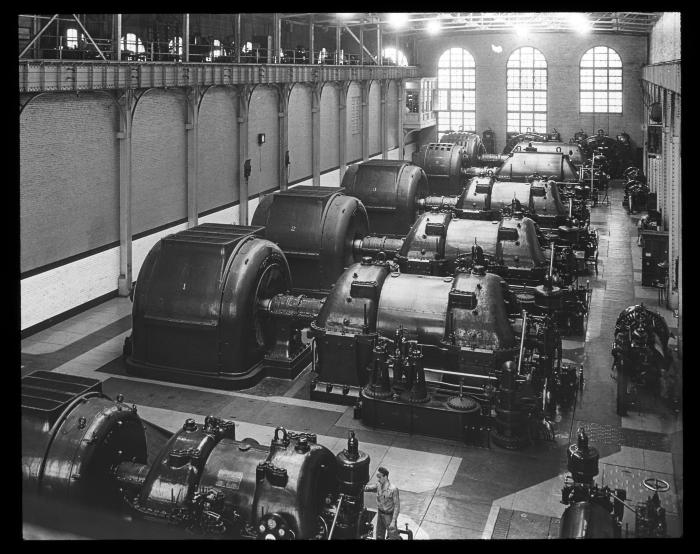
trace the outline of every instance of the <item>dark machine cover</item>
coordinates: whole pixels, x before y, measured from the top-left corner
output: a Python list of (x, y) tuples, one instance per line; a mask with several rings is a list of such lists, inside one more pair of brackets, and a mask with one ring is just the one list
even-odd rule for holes
[(537, 152), (550, 153), (561, 153), (568, 156), (572, 164), (578, 167), (584, 163), (584, 154), (580, 145), (575, 143), (570, 143), (549, 141), (545, 142), (533, 141), (519, 141), (514, 147), (512, 152), (519, 151), (525, 151), (526, 148), (535, 148)]
[(349, 166), (343, 178), (342, 185), (348, 195), (358, 198), (366, 208), (369, 219), (371, 233), (402, 235), (406, 234), (415, 220), (418, 212), (416, 201), (428, 195), (428, 183), (424, 170), (409, 162), (398, 160), (371, 160), (364, 163)]
[(148, 365), (167, 369), (224, 374), (241, 374), (249, 371), (251, 365), (260, 360), (267, 346), (261, 342), (256, 304), (259, 299), (271, 297), (290, 288), (289, 267), (281, 250), (274, 244), (259, 237), (264, 228), (219, 224), (204, 224), (161, 239), (148, 254), (140, 271), (134, 295), (132, 340), (133, 352), (127, 363)]
[(253, 225), (265, 226), (264, 237), (281, 247), (289, 263), (293, 288), (305, 292), (328, 292), (346, 266), (353, 262), (352, 241), (368, 235), (369, 223), (366, 210), (361, 201), (354, 197), (346, 195), (343, 188), (299, 186), (285, 191), (280, 191), (265, 197), (257, 207), (252, 220)]
[(495, 173), (498, 180), (526, 182), (529, 176), (537, 174), (544, 178), (549, 178), (559, 182), (578, 181), (578, 172), (566, 155), (561, 153), (529, 152), (521, 151), (512, 153)]

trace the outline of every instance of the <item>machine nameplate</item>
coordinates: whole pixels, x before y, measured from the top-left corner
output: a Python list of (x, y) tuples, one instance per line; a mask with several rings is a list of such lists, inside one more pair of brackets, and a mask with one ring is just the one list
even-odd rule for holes
[(219, 469), (216, 480), (216, 486), (231, 490), (239, 490), (243, 477), (243, 472), (231, 471), (227, 469)]

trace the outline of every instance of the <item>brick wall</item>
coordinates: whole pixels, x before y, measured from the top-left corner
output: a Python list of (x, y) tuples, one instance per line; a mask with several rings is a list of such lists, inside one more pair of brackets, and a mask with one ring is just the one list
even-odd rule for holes
[(361, 108), (362, 96), (360, 84), (353, 82), (348, 89), (346, 110), (347, 114), (347, 123), (346, 127), (347, 139), (346, 145), (347, 151), (346, 161), (350, 162), (362, 158), (362, 115)]
[[(251, 160), (251, 168), (252, 172), (249, 181), (249, 196), (279, 185), (279, 113), (278, 94), (276, 88), (265, 86), (256, 86), (252, 94), (249, 107), (248, 136), (249, 134), (248, 155)], [(266, 141), (262, 146), (258, 146), (258, 136), (261, 132), (266, 134)]]
[(289, 114), (288, 118), (290, 162), (289, 171), (289, 181), (293, 182), (306, 177), (312, 173), (311, 147), (312, 135), (311, 111), (312, 107), (312, 93), (311, 88), (302, 84), (295, 84), (290, 94), (288, 110)]
[(199, 115), (198, 139), (199, 143), (198, 158), (197, 199), (199, 213), (239, 200), (239, 171), (238, 110), (238, 96), (235, 91), (227, 87), (212, 87), (205, 94), (202, 100)]
[(184, 94), (178, 90), (168, 91), (152, 89), (143, 94), (135, 109), (132, 136), (132, 229), (134, 234), (142, 233), (154, 228), (185, 218), (187, 214), (186, 200), (187, 156), (185, 128), (186, 116), (186, 106)]
[(323, 88), (321, 93), (320, 128), (320, 170), (325, 171), (338, 165), (339, 142), (338, 137), (339, 130), (338, 119), (338, 88), (331, 83), (326, 83)]
[(680, 12), (665, 12), (654, 26), (650, 35), (649, 48), (649, 64), (653, 64), (681, 59), (681, 16)]
[[(506, 63), (512, 52), (521, 46), (531, 46), (540, 50), (546, 58), (548, 67), (548, 128), (556, 127), (566, 142), (582, 127), (590, 136), (602, 127), (612, 136), (625, 130), (637, 146), (642, 146), (642, 105), (640, 85), (641, 69), (647, 58), (647, 40), (645, 36), (606, 34), (579, 35), (568, 33), (534, 33), (524, 40), (511, 33), (480, 33), (468, 35), (447, 35), (436, 38), (418, 40), (416, 49), (422, 76), (436, 76), (439, 57), (450, 47), (466, 48), (476, 60), (476, 107), (477, 129), (479, 133), (490, 127), (496, 134), (496, 148), (499, 153), (505, 145), (506, 129)], [(579, 66), (582, 55), (592, 46), (607, 46), (616, 50), (623, 62), (623, 115), (591, 114), (579, 114)], [(491, 45), (502, 48), (500, 54), (494, 51)]]
[(398, 146), (397, 136), (398, 118), (398, 110), (397, 87), (395, 80), (391, 80), (389, 84), (386, 101), (387, 119), (386, 139), (387, 149), (392, 149)]
[(380, 83), (377, 81), (372, 81), (369, 93), (369, 154), (371, 155), (380, 151), (381, 147), (381, 143), (380, 139), (381, 133), (380, 106), (381, 95), (380, 90)]
[(117, 108), (106, 95), (97, 93), (77, 95), (66, 93), (39, 96), (28, 104), (19, 117), (20, 169), (20, 272), (26, 272), (119, 240), (118, 211), (119, 205), (117, 119)]

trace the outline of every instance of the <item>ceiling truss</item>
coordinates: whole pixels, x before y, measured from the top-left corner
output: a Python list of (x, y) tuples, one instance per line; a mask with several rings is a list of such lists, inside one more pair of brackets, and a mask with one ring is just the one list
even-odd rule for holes
[[(397, 30), (391, 25), (389, 13), (351, 13), (347, 14), (329, 13), (285, 13), (280, 17), (291, 22), (307, 23), (312, 16), (315, 24), (329, 26), (343, 25), (352, 26), (366, 25), (372, 28), (379, 24), (384, 32), (398, 32), (405, 34), (424, 33), (429, 21), (438, 20), (443, 31), (459, 30), (464, 31), (503, 31), (523, 27), (533, 32), (562, 31), (575, 31), (580, 23), (572, 19), (570, 12), (406, 12), (407, 22)], [(576, 12), (587, 17), (593, 32), (612, 32), (648, 34), (663, 12)]]

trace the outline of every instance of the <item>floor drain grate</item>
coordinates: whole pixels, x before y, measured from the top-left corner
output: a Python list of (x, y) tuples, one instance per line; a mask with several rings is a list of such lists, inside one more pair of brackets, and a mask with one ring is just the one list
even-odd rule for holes
[(621, 428), (623, 444), (625, 446), (658, 451), (671, 452), (668, 436), (662, 433), (641, 430)]
[(585, 429), (589, 439), (589, 443), (593, 445), (597, 444), (611, 446), (625, 446), (649, 450), (665, 452), (671, 452), (668, 437), (666, 434), (650, 431), (622, 428), (614, 426), (583, 421), (578, 420), (576, 424), (576, 429), (582, 427)]
[(494, 527), (492, 532), (491, 539), (506, 539), (508, 534), (511, 519), (514, 512), (511, 510), (500, 508)]

